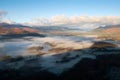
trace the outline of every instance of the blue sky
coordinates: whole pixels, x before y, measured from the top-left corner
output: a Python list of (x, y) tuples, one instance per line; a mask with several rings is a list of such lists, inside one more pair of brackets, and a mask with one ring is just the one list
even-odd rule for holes
[(11, 19), (14, 21), (19, 22), (24, 22), (28, 21), (32, 18), (44, 17), (48, 18), (52, 16), (59, 15), (65, 15), (69, 17), (69, 16), (80, 15), (97, 16), (120, 16), (120, 0), (0, 0), (0, 10), (3, 10), (8, 12), (8, 16), (7, 14), (6, 18)]

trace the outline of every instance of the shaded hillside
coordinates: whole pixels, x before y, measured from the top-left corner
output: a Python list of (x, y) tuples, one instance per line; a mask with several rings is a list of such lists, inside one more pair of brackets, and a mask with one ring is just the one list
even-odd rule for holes
[(59, 80), (120, 80), (120, 75), (119, 77), (120, 71), (120, 62), (119, 64), (120, 59), (120, 55), (118, 54), (112, 54), (108, 55), (104, 55), (96, 56), (98, 57), (94, 60), (92, 59), (88, 59), (86, 58), (82, 60), (72, 68), (68, 71), (64, 72), (60, 77), (61, 79)]
[[(118, 50), (114, 48), (106, 49), (107, 47), (105, 48), (104, 46), (104, 49), (97, 48), (91, 49), (91, 52), (89, 53), (94, 54), (95, 52), (96, 56), (96, 59), (84, 58), (80, 61), (73, 67), (69, 70), (64, 72), (60, 75), (60, 80), (120, 80), (120, 65), (119, 60), (120, 62), (120, 49), (118, 49)], [(96, 43), (92, 45), (91, 48), (92, 48), (98, 44), (99, 43)], [(100, 54), (99, 56), (98, 53), (100, 53)], [(102, 53), (106, 53), (107, 54), (105, 54)], [(103, 54), (104, 55), (100, 55), (102, 54)]]
[[(21, 68), (16, 70), (14, 69), (9, 69), (9, 68), (5, 70), (0, 70), (0, 79), (3, 80), (9, 79), (10, 80), (22, 80), (20, 79), (25, 80), (120, 80), (120, 75), (119, 77), (120, 71), (120, 62), (119, 64), (120, 58), (120, 54), (106, 54), (104, 55), (100, 55), (96, 57), (96, 59), (85, 58), (78, 62), (75, 66), (68, 70), (63, 72), (62, 74), (58, 76), (46, 70), (41, 70), (41, 68), (36, 66), (37, 65), (29, 66), (28, 64), (28, 68), (27, 66), (25, 66)], [(32, 64), (33, 61), (34, 63), (34, 60), (28, 60), (29, 64)], [(20, 59), (15, 59), (18, 60), (22, 60)]]

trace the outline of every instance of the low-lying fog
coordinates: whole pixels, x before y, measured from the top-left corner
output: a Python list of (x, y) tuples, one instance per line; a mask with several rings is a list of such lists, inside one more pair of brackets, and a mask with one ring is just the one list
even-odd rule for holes
[[(38, 53), (33, 52), (35, 53), (30, 53), (28, 50), (28, 48), (33, 47), (43, 47), (42, 51), (48, 53), (49, 53), (49, 49), (53, 48), (52, 47), (60, 48), (64, 48), (68, 49), (66, 48), (80, 49), (90, 47), (95, 39), (90, 37), (73, 36), (72, 36), (54, 36), (50, 37), (25, 37), (21, 39), (12, 39), (4, 41), (0, 41), (0, 53), (1, 51), (0, 55), (8, 55), (12, 56), (23, 55), (21, 56), (28, 55), (33, 55)], [(56, 46), (51, 46), (51, 45), (55, 45)]]
[[(76, 64), (79, 61), (83, 58), (85, 58), (85, 57), (94, 59), (96, 58), (95, 55), (87, 54), (85, 54), (89, 52), (89, 50), (83, 50), (90, 47), (95, 43), (93, 42), (98, 41), (98, 39), (96, 39), (97, 35), (95, 35), (91, 36), (88, 35), (84, 36), (56, 36), (38, 37), (27, 37), (7, 40), (4, 40), (0, 41), (0, 56), (13, 56), (11, 57), (20, 56), (24, 56), (24, 57), (32, 55), (33, 56), (38, 55), (40, 56), (36, 62), (37, 62), (37, 66), (43, 67), (42, 68), (42, 70), (50, 70), (48, 71), (52, 72), (56, 74), (59, 74), (64, 71), (70, 68)], [(24, 62), (22, 62), (22, 63), (18, 61), (18, 65), (14, 66), (11, 67), (14, 68), (19, 68), (23, 65), (28, 64)], [(16, 65), (13, 63), (8, 63), (8, 66), (12, 65)], [(31, 64), (34, 65), (36, 65), (36, 63)]]

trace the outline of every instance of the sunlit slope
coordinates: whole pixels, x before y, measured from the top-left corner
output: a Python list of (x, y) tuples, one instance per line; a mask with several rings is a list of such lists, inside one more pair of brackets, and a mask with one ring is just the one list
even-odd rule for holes
[(91, 34), (95, 34), (99, 35), (99, 38), (106, 39), (111, 39), (120, 41), (120, 34), (119, 36), (120, 32), (120, 25), (114, 25), (110, 26), (102, 27), (92, 30), (94, 31), (91, 31)]

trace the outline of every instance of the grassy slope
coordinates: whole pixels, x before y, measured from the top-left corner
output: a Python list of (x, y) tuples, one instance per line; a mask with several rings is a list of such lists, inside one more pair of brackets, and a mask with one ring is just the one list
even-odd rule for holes
[(110, 39), (120, 41), (120, 34), (119, 36), (120, 32), (120, 28), (119, 27), (117, 28), (111, 27), (113, 28), (101, 29), (96, 29), (92, 31), (88, 32), (88, 34), (96, 34), (100, 37), (97, 38), (104, 39)]

